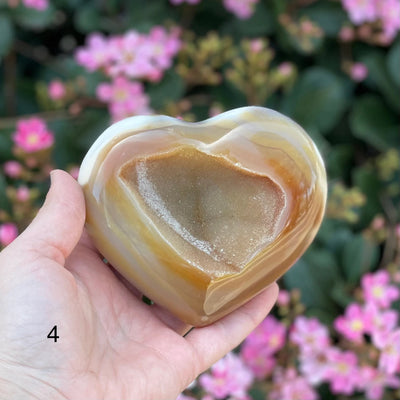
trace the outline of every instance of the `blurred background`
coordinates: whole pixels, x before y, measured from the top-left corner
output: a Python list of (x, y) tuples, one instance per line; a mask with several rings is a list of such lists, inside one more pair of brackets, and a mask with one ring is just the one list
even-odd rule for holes
[(27, 226), (39, 208), (48, 189), (50, 169), (62, 168), (77, 176), (82, 158), (97, 136), (114, 121), (137, 114), (165, 114), (191, 121), (199, 121), (233, 108), (248, 105), (266, 106), (286, 114), (303, 126), (316, 143), (325, 161), (329, 182), (329, 195), (325, 219), (316, 239), (308, 251), (280, 281), (281, 293), (273, 313), (235, 350), (202, 375), (181, 395), (179, 399), (286, 400), (400, 399), (400, 329), (399, 325), (400, 269), (400, 128), (400, 0), (78, 0), (0, 0), (0, 248), (5, 247)]

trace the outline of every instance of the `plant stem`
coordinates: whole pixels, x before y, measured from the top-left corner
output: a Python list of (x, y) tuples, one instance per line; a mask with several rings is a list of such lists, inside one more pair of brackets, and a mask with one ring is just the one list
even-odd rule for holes
[(17, 71), (16, 53), (12, 48), (4, 60), (4, 91), (5, 101), (6, 115), (11, 116), (16, 115), (17, 106), (16, 99), (16, 93)]

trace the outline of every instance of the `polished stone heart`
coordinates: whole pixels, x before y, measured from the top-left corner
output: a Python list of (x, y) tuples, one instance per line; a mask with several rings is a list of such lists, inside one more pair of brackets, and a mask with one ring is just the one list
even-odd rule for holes
[(165, 307), (184, 321), (197, 326), (208, 324), (237, 308), (282, 275), (306, 249), (314, 237), (322, 219), (326, 197), (326, 178), (322, 161), (312, 141), (299, 126), (279, 113), (261, 107), (246, 107), (225, 113), (200, 123), (189, 123), (163, 116), (132, 117), (114, 124), (102, 134), (89, 151), (82, 164), (79, 179), (84, 190), (87, 207), (87, 228), (100, 252), (130, 281), (149, 298)]

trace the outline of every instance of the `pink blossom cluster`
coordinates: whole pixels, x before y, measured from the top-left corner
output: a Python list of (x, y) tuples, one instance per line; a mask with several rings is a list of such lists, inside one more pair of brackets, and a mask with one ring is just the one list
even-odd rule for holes
[(111, 83), (102, 83), (97, 89), (97, 95), (100, 100), (104, 101), (109, 105), (109, 109), (114, 121), (135, 114), (147, 114), (151, 112), (148, 96), (144, 93), (144, 86), (136, 80), (145, 80), (156, 82), (162, 79), (164, 71), (171, 67), (174, 58), (181, 46), (180, 31), (177, 27), (169, 31), (160, 26), (156, 26), (146, 35), (133, 30), (127, 32), (123, 35), (118, 35), (106, 37), (99, 33), (92, 33), (87, 39), (86, 46), (78, 49), (75, 56), (77, 62), (91, 72), (100, 70), (111, 79)]
[[(364, 304), (352, 303), (346, 308), (344, 315), (338, 317), (334, 323), (334, 328), (349, 344), (344, 350), (338, 346), (332, 345), (328, 329), (314, 318), (308, 318), (301, 316), (296, 318), (290, 332), (290, 341), (299, 347), (299, 369), (309, 384), (315, 386), (325, 382), (329, 383), (333, 394), (350, 395), (357, 391), (364, 391), (368, 399), (377, 400), (382, 398), (385, 387), (400, 388), (400, 380), (398, 376), (400, 369), (400, 329), (398, 325), (399, 315), (397, 311), (390, 309), (391, 304), (400, 297), (400, 291), (396, 286), (390, 283), (390, 276), (387, 271), (381, 270), (374, 274), (369, 273), (364, 276), (361, 282)], [(371, 359), (370, 363), (366, 363), (365, 348), (371, 344), (379, 351), (378, 361)], [(359, 362), (363, 356), (363, 363)]]
[(27, 153), (31, 153), (46, 149), (52, 146), (54, 142), (54, 135), (47, 127), (45, 122), (41, 118), (35, 117), (25, 119), (21, 119), (17, 122), (16, 131), (13, 135), (13, 141), (17, 148)]
[(250, 18), (253, 14), (254, 13), (255, 5), (260, 1), (258, 0), (223, 0), (224, 7), (240, 19), (246, 19)]
[(124, 75), (130, 78), (145, 79), (152, 81), (159, 81), (162, 77), (165, 70), (171, 67), (173, 58), (181, 48), (180, 31), (177, 27), (168, 32), (162, 26), (156, 26), (146, 35), (133, 30), (127, 32), (123, 35), (117, 35), (106, 38), (101, 33), (92, 33), (87, 39), (86, 46), (77, 50), (75, 57), (78, 63), (90, 71), (101, 69), (110, 77), (115, 77), (120, 75)]
[[(363, 391), (368, 400), (382, 400), (386, 388), (400, 389), (400, 339), (399, 312), (391, 308), (394, 302), (400, 298), (400, 291), (386, 270), (380, 270), (375, 273), (368, 273), (361, 279), (361, 292), (363, 301), (350, 303), (342, 315), (337, 318), (330, 329), (316, 318), (297, 315), (288, 328), (284, 322), (271, 315), (266, 318), (244, 341), (238, 354), (231, 353), (212, 367), (210, 371), (200, 376), (197, 383), (204, 394), (201, 400), (225, 399), (248, 399), (248, 389), (252, 383), (264, 382), (270, 400), (317, 400), (319, 396), (317, 389), (323, 383), (328, 384), (332, 393), (341, 396), (349, 396)], [(283, 290), (277, 305), (288, 310), (290, 306), (290, 294)], [(195, 397), (182, 394), (178, 400), (191, 400)]]
[[(398, 325), (399, 312), (389, 308), (393, 302), (400, 297), (400, 291), (396, 286), (390, 283), (390, 274), (382, 269), (374, 274), (369, 273), (364, 276), (361, 282), (364, 304), (352, 303), (346, 308), (344, 315), (338, 317), (334, 323), (334, 327), (339, 334), (350, 343), (345, 350), (337, 346), (332, 345), (328, 329), (314, 318), (297, 317), (291, 328), (290, 341), (298, 346), (299, 352), (299, 369), (308, 383), (315, 386), (325, 382), (329, 383), (333, 394), (350, 395), (357, 391), (364, 391), (368, 399), (377, 400), (382, 398), (385, 387), (400, 388), (400, 380), (398, 376), (400, 372), (400, 329)], [(365, 348), (371, 344), (380, 352), (377, 363), (373, 360), (366, 364)], [(362, 356), (364, 360), (361, 365), (360, 361)]]
[[(47, 0), (22, 0), (23, 5), (28, 8), (34, 9), (39, 11), (43, 11), (47, 9), (49, 5), (49, 1)], [(17, 7), (19, 3), (19, 0), (8, 0), (8, 3), (10, 7)]]
[(211, 399), (224, 399), (229, 396), (231, 396), (236, 400), (250, 400), (250, 397), (246, 394), (253, 381), (253, 375), (249, 369), (243, 362), (240, 357), (231, 352), (212, 366), (209, 373), (205, 373), (200, 376), (199, 382), (202, 387), (208, 394), (212, 396)]
[(387, 42), (392, 42), (400, 28), (400, 0), (342, 0), (343, 6), (347, 12), (351, 21), (356, 25), (360, 25), (366, 22), (380, 21), (382, 25), (382, 29), (384, 38)]
[(109, 104), (110, 113), (115, 121), (122, 119), (127, 116), (134, 114), (139, 114), (143, 115), (152, 113), (149, 104), (149, 98), (144, 92), (144, 85), (140, 82), (132, 81), (123, 76), (118, 76), (110, 83), (101, 83), (97, 88), (97, 97), (101, 100)]
[(18, 235), (18, 229), (16, 225), (14, 223), (8, 222), (9, 223), (0, 224), (0, 246), (6, 246), (12, 242)]
[(241, 356), (245, 362), (252, 371), (256, 378), (261, 379), (268, 377), (276, 365), (275, 354), (285, 345), (286, 339), (286, 327), (273, 316), (268, 316), (245, 340), (241, 349)]

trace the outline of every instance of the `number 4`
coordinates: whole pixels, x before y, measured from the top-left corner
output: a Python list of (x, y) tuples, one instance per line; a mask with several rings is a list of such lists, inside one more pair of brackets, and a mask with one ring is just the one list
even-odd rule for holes
[(54, 342), (57, 342), (57, 340), (59, 337), (57, 334), (57, 325), (55, 325), (52, 329), (47, 336), (47, 338), (52, 339), (54, 339)]

